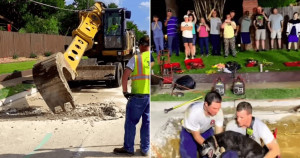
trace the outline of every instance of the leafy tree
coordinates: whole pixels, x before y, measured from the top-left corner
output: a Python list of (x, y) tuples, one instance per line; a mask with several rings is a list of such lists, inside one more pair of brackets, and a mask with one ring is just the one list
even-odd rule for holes
[(108, 3), (108, 8), (119, 8), (117, 7), (119, 6), (114, 3), (110, 3), (109, 5)]
[[(6, 19), (6, 24), (8, 20), (8, 22), (11, 23), (14, 29), (16, 28), (17, 29), (12, 31), (30, 32), (34, 33), (37, 31), (36, 33), (47, 33), (58, 34), (59, 27), (59, 23), (57, 19), (53, 18), (60, 11), (57, 9), (48, 7), (37, 4), (33, 2), (21, 0), (7, 0), (3, 1), (0, 1), (0, 15)], [(64, 8), (64, 0), (50, 0), (52, 1), (44, 0), (36, 0), (36, 1), (61, 8)], [(51, 30), (46, 30), (49, 29)]]
[(291, 5), (289, 4), (294, 4), (298, 1), (296, 0), (258, 0), (259, 5), (263, 7), (283, 7)]
[(136, 36), (136, 39), (137, 41), (145, 35), (148, 33), (146, 31), (142, 31), (138, 29), (137, 25), (135, 24), (131, 21), (127, 21), (127, 25), (126, 23), (127, 27), (127, 29), (130, 29), (134, 31)]
[(83, 10), (88, 9), (95, 4), (95, 0), (73, 0), (75, 1), (71, 4), (78, 10)]

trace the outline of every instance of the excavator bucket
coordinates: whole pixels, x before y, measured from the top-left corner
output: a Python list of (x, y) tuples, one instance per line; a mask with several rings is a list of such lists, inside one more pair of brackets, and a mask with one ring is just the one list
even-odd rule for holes
[(45, 101), (52, 112), (55, 113), (55, 107), (60, 106), (64, 112), (66, 112), (65, 103), (70, 102), (74, 110), (75, 106), (74, 101), (71, 91), (67, 82), (68, 80), (72, 80), (75, 78), (75, 74), (68, 64), (65, 60), (63, 54), (59, 52), (59, 53), (54, 54), (46, 59), (34, 65), (33, 70), (33, 79), (36, 86), (39, 92)]

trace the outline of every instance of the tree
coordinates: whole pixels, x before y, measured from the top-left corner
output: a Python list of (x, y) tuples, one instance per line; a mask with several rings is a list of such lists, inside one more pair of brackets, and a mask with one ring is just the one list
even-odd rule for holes
[(208, 15), (209, 15), (212, 9), (216, 9), (220, 15), (220, 17), (223, 17), (223, 13), (224, 7), (226, 0), (192, 0), (194, 1), (195, 11), (197, 18), (200, 19), (200, 17), (205, 17), (205, 19), (208, 19)]
[[(29, 1), (19, 0), (7, 0), (3, 1), (0, 1), (0, 15), (6, 18), (5, 23), (11, 23), (14, 29), (17, 29), (12, 31), (17, 31), (21, 30), (21, 32), (44, 33), (49, 33), (58, 34), (59, 26), (58, 19), (54, 18), (59, 11), (59, 9), (51, 8)], [(52, 1), (44, 0), (36, 0), (38, 2), (61, 8), (65, 7), (64, 6), (64, 0), (50, 0)], [(50, 30), (46, 30), (46, 28), (51, 28)], [(39, 32), (33, 32), (37, 30)]]
[(88, 9), (95, 4), (95, 0), (73, 0), (75, 1), (71, 4), (78, 10), (81, 10)]
[(291, 4), (296, 4), (296, 0), (258, 0), (259, 5), (263, 7), (282, 7), (289, 6)]
[(135, 33), (137, 42), (140, 38), (141, 38), (147, 34), (147, 32), (143, 30), (144, 31), (139, 30), (136, 24), (135, 24), (131, 21), (127, 21), (127, 25), (126, 23), (127, 27), (127, 29), (133, 30)]
[(119, 6), (114, 3), (110, 3), (109, 5), (108, 3), (108, 8), (119, 8), (117, 7)]

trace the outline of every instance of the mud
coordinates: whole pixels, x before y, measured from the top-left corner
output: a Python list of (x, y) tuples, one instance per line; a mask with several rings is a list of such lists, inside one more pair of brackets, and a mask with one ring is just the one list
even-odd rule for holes
[[(112, 120), (124, 117), (125, 116), (125, 112), (124, 110), (119, 108), (114, 102), (108, 101), (103, 103), (101, 102), (92, 103), (84, 104), (77, 104), (75, 109), (74, 110), (70, 104), (66, 104), (66, 108), (67, 112), (63, 112), (59, 106), (56, 110), (57, 112), (58, 113), (54, 114), (48, 109), (39, 107), (34, 107), (14, 108), (10, 108), (3, 110), (0, 111), (0, 118), (3, 119), (11, 119), (15, 118), (18, 119), (34, 118), (38, 120), (43, 120), (47, 119), (52, 120), (61, 120), (65, 121), (69, 119), (78, 119), (88, 117), (93, 117), (97, 120)], [(33, 98), (30, 100), (37, 100), (40, 98)]]
[[(272, 132), (276, 127), (278, 131), (277, 134), (277, 141), (279, 144), (281, 152), (281, 158), (300, 158), (299, 144), (300, 140), (300, 114), (297, 113), (291, 116), (287, 117), (280, 120), (277, 120), (275, 124), (273, 123), (271, 124), (265, 121)], [(152, 157), (165, 158), (179, 158), (180, 156), (179, 152), (180, 140), (181, 123), (182, 118), (170, 118), (162, 128), (161, 126), (161, 131), (157, 133), (152, 141)]]

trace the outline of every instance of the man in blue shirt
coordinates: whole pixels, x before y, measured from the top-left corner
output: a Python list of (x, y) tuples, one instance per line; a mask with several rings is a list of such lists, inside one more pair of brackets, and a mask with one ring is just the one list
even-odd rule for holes
[(179, 45), (177, 44), (178, 40), (177, 37), (178, 39), (177, 31), (178, 19), (174, 16), (172, 16), (172, 12), (171, 9), (168, 9), (167, 12), (167, 17), (164, 24), (167, 28), (168, 43), (168, 47), (170, 54), (171, 57), (172, 53), (172, 47), (175, 46), (176, 51), (176, 55), (179, 56)]

